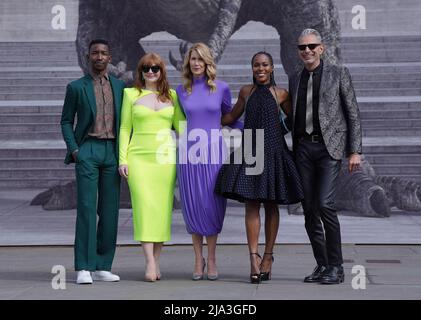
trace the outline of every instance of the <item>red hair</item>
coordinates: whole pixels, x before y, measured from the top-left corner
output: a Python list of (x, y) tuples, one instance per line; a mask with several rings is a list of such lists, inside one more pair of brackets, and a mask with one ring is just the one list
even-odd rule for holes
[(142, 75), (142, 68), (144, 65), (151, 66), (155, 65), (160, 67), (160, 76), (157, 82), (158, 99), (163, 102), (171, 101), (170, 88), (169, 83), (167, 77), (167, 73), (166, 69), (165, 64), (162, 59), (158, 54), (154, 53), (148, 53), (141, 57), (138, 63), (136, 77), (134, 85), (135, 89), (136, 87), (141, 93), (143, 88), (145, 88), (145, 80)]

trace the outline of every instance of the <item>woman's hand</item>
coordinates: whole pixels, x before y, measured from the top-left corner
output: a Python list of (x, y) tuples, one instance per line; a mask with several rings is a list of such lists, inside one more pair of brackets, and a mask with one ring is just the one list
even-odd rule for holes
[(118, 168), (119, 173), (121, 177), (123, 177), (127, 179), (128, 177), (128, 165), (120, 165)]

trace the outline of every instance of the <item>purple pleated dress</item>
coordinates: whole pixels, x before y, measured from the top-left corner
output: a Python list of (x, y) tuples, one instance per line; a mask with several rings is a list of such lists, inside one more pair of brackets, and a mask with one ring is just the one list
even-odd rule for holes
[(177, 89), (177, 94), (187, 119), (187, 128), (180, 137), (177, 166), (177, 176), (183, 215), (188, 233), (206, 236), (216, 235), (220, 233), (223, 225), (226, 207), (226, 199), (214, 193), (216, 179), (220, 168), (227, 154), (226, 147), (221, 134), (221, 115), (231, 111), (231, 95), (228, 85), (224, 82), (216, 80), (216, 91), (211, 92), (206, 82), (206, 76), (193, 81), (190, 95), (181, 84)]

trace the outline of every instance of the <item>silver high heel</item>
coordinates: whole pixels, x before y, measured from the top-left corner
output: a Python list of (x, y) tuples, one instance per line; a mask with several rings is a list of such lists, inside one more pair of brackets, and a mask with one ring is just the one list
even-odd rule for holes
[(203, 259), (203, 263), (202, 272), (201, 274), (195, 273), (193, 273), (192, 279), (193, 281), (197, 281), (202, 280), (204, 275), (204, 271), (206, 264), (204, 257)]
[(215, 274), (209, 274), (209, 262), (208, 264), (208, 268), (207, 279), (211, 281), (214, 281), (218, 279), (218, 275), (217, 271)]

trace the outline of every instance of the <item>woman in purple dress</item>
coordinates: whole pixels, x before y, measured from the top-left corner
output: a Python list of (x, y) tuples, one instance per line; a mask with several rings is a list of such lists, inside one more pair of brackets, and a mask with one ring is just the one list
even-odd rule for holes
[(215, 181), (226, 154), (221, 132), (221, 116), (231, 111), (231, 95), (228, 85), (224, 82), (216, 80), (216, 66), (209, 49), (204, 43), (196, 43), (189, 50), (184, 61), (183, 70), (183, 76), (184, 84), (179, 86), (176, 91), (187, 118), (187, 128), (180, 138), (177, 174), (183, 214), (187, 231), (191, 234), (195, 255), (195, 265), (192, 280), (203, 280), (206, 262), (203, 256), (203, 238), (205, 236), (208, 248), (207, 267), (207, 280), (216, 280), (218, 276), (216, 264), (216, 245), (218, 235), (221, 231), (224, 219), (226, 206), (226, 200), (214, 193)]

